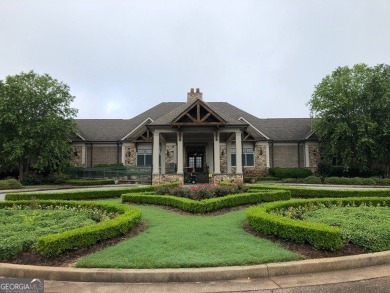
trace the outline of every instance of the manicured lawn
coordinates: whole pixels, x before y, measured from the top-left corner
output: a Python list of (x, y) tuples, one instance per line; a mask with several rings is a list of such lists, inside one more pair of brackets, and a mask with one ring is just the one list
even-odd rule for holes
[(221, 266), (255, 264), (302, 259), (303, 257), (287, 250), (267, 240), (259, 238), (245, 232), (241, 227), (245, 217), (244, 210), (232, 212), (217, 216), (202, 216), (182, 215), (165, 210), (158, 207), (146, 206), (139, 206), (143, 213), (143, 220), (148, 223), (148, 229), (139, 235), (121, 242), (118, 244), (83, 258), (77, 263), (76, 267), (101, 267), (124, 268), (161, 268)]
[(377, 207), (361, 206), (359, 207), (341, 207), (323, 208), (313, 211), (304, 213), (303, 217), (306, 221), (310, 221), (328, 224), (334, 226), (339, 226), (342, 230), (342, 234), (344, 239), (364, 248), (374, 251), (390, 250), (390, 207)]
[(70, 210), (52, 210), (28, 209), (24, 210), (14, 209), (0, 209), (0, 259), (8, 257), (29, 249), (34, 241), (41, 236), (61, 232), (75, 228), (97, 223), (86, 214)]

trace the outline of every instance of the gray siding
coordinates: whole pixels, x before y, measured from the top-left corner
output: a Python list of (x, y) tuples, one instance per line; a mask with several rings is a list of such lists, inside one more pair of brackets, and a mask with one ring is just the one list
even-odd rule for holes
[(298, 145), (297, 143), (295, 144), (274, 144), (273, 149), (273, 154), (274, 158), (273, 159), (274, 167), (298, 167)]
[[(90, 145), (87, 145), (86, 154), (86, 164), (89, 168), (99, 164), (114, 164), (118, 163), (118, 157), (119, 159), (119, 164), (121, 161), (121, 145), (119, 148), (119, 155), (118, 152), (118, 148), (117, 144), (107, 145), (100, 145), (94, 144), (92, 149)], [(91, 165), (91, 155), (92, 157), (92, 166)]]

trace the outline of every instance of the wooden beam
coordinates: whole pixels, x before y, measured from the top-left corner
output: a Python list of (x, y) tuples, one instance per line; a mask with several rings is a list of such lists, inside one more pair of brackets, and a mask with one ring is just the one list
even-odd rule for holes
[(212, 113), (207, 113), (200, 121), (200, 122), (204, 122), (211, 114)]
[(196, 119), (192, 117), (193, 116), (188, 113), (186, 113), (186, 116), (190, 118), (193, 122), (197, 122), (197, 120)]

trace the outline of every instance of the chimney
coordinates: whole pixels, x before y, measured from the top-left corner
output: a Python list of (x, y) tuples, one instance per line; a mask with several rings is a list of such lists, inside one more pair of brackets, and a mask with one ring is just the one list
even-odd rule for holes
[(197, 100), (197, 99), (202, 100), (203, 100), (203, 99), (202, 95), (203, 96), (202, 92), (200, 92), (199, 88), (196, 88), (195, 92), (193, 87), (192, 89), (191, 87), (190, 92), (187, 93), (187, 102), (193, 102)]

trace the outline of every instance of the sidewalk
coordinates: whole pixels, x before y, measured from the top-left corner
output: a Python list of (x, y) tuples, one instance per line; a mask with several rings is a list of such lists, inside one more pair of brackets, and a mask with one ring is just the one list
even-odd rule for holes
[(390, 291), (390, 265), (383, 265), (349, 270), (330, 272), (312, 274), (292, 275), (262, 278), (258, 279), (242, 279), (225, 281), (209, 282), (199, 282), (193, 283), (189, 282), (175, 283), (170, 282), (166, 283), (99, 283), (50, 281), (45, 281), (45, 292), (102, 292), (106, 293), (113, 292), (130, 292), (134, 293), (143, 292), (167, 292), (171, 293), (182, 292), (271, 292), (280, 293), (315, 292), (321, 293), (336, 292), (373, 293), (378, 292), (382, 293)]

